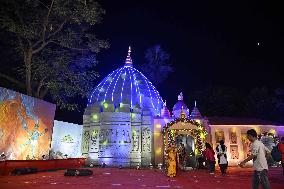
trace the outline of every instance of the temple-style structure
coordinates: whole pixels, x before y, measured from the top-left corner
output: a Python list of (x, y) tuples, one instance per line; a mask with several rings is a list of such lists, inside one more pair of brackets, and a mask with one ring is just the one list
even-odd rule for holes
[(252, 124), (245, 122), (234, 123), (226, 121), (222, 125), (222, 119), (208, 118), (202, 116), (197, 107), (196, 102), (192, 110), (189, 109), (183, 99), (183, 94), (180, 93), (171, 113), (162, 99), (159, 93), (150, 81), (140, 72), (134, 67), (131, 57), (131, 48), (129, 47), (128, 54), (124, 65), (112, 72), (104, 78), (94, 90), (90, 98), (83, 117), (82, 149), (82, 155), (88, 158), (92, 162), (96, 164), (105, 164), (113, 166), (145, 166), (163, 164), (167, 148), (171, 145), (176, 145), (178, 148), (181, 143), (184, 144), (188, 155), (187, 166), (196, 167), (196, 158), (200, 156), (206, 141), (210, 143), (215, 147), (220, 140), (223, 139), (228, 148), (228, 155), (229, 165), (235, 165), (248, 154), (249, 145), (244, 136), (245, 131), (250, 128), (256, 128), (260, 133), (272, 133), (275, 135), (284, 135), (284, 126), (273, 123), (266, 123), (259, 121)]

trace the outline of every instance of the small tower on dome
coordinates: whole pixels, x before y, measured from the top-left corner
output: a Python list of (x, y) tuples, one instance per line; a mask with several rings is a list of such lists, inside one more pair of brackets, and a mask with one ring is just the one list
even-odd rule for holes
[(178, 96), (178, 102), (175, 104), (173, 108), (173, 112), (172, 112), (174, 117), (176, 118), (180, 117), (182, 109), (183, 106), (183, 110), (186, 115), (187, 115), (186, 118), (189, 114), (189, 112), (187, 106), (183, 100), (184, 96), (183, 98), (183, 93), (181, 92)]
[(166, 106), (166, 99), (164, 103), (163, 101), (163, 107), (161, 111), (161, 117), (163, 117), (167, 118), (171, 117), (171, 116), (170, 112)]
[(129, 46), (128, 53), (127, 58), (126, 56), (125, 66), (128, 67), (132, 67), (133, 66), (132, 62), (131, 53), (131, 46)]
[(178, 100), (181, 101), (183, 101), (183, 93), (181, 92), (178, 96)]
[(192, 119), (201, 119), (202, 117), (202, 116), (199, 110), (198, 110), (196, 101), (195, 100), (195, 104), (190, 116)]
[(182, 107), (180, 115), (180, 118), (184, 118), (183, 119), (187, 117), (187, 116), (184, 110), (183, 105)]

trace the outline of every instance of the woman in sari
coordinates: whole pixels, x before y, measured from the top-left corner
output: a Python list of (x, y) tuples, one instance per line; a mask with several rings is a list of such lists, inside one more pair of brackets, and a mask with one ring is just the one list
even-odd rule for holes
[(177, 172), (177, 152), (175, 148), (174, 147), (170, 147), (168, 151), (168, 169), (167, 176), (171, 177), (175, 177)]

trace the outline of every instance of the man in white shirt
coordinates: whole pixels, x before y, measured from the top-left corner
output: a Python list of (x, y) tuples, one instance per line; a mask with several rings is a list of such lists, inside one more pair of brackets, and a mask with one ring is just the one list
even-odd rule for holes
[(267, 154), (270, 154), (270, 150), (266, 147), (265, 148), (264, 144), (257, 139), (257, 134), (255, 130), (251, 129), (247, 131), (247, 135), (248, 139), (252, 142), (251, 151), (251, 155), (244, 160), (239, 164), (240, 167), (244, 167), (245, 163), (246, 163), (251, 160), (253, 160), (253, 166), (255, 170), (254, 172), (252, 185), (252, 189), (258, 189), (260, 183), (262, 185), (264, 189), (270, 189), (270, 186), (267, 174), (268, 167), (266, 157)]

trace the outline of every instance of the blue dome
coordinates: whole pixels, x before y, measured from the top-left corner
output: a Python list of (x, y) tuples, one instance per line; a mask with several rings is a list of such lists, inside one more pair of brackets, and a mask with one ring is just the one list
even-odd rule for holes
[(187, 110), (187, 106), (184, 101), (180, 100), (174, 105), (173, 110), (174, 111), (183, 109), (182, 108), (182, 107), (186, 110)]
[(132, 66), (132, 61), (130, 55), (130, 49), (128, 55), (126, 62), (124, 66), (115, 70), (105, 77), (94, 90), (89, 100), (89, 104), (100, 104), (105, 102), (109, 103), (113, 103), (117, 105), (121, 103), (127, 103), (132, 107), (139, 104), (141, 108), (148, 108), (152, 111), (153, 115), (159, 115), (162, 107), (163, 103), (162, 99), (159, 93), (150, 81), (140, 72)]

